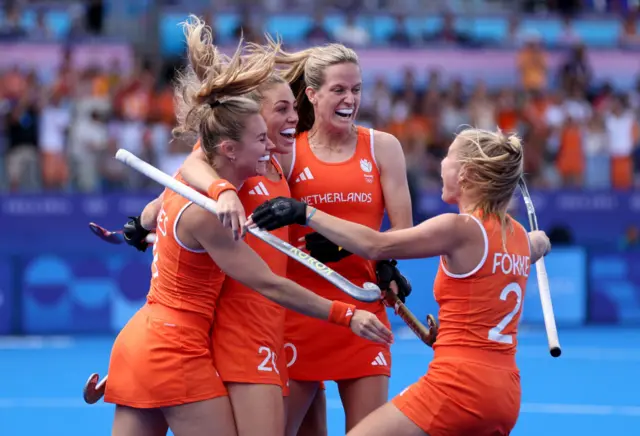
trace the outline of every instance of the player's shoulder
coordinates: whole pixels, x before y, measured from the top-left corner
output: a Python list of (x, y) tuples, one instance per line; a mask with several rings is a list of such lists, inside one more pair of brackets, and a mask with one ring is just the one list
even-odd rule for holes
[(381, 170), (385, 166), (394, 171), (402, 170), (404, 155), (401, 144), (395, 136), (387, 132), (372, 129), (372, 146), (373, 144), (372, 150), (373, 156)]
[(376, 146), (395, 148), (396, 147), (400, 147), (400, 143), (398, 139), (392, 134), (384, 131), (372, 129), (374, 144)]

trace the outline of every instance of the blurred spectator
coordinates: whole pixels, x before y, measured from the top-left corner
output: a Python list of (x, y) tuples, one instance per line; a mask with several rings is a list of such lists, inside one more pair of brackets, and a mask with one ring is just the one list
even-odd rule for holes
[(240, 20), (233, 33), (234, 38), (237, 40), (241, 37), (243, 37), (245, 41), (252, 42), (261, 42), (262, 38), (262, 31), (259, 27), (257, 20), (251, 13), (251, 8), (245, 7), (241, 9)]
[(324, 23), (324, 18), (325, 18), (323, 10), (318, 9), (315, 14), (311, 25), (305, 34), (305, 39), (309, 45), (322, 45), (331, 41), (331, 36), (327, 30)]
[(573, 46), (580, 43), (580, 37), (574, 29), (572, 20), (570, 16), (565, 16), (562, 20), (562, 25), (563, 29), (558, 39), (558, 46), (564, 47)]
[(426, 33), (422, 36), (425, 42), (435, 42), (445, 44), (456, 44), (465, 45), (473, 42), (471, 37), (465, 33), (455, 29), (455, 17), (449, 12), (445, 12), (442, 16), (442, 24), (440, 28), (433, 33)]
[(610, 187), (610, 170), (611, 166), (610, 159), (610, 153), (607, 134), (603, 117), (599, 112), (593, 112), (585, 128), (583, 146), (585, 157), (585, 164), (584, 187), (591, 189), (605, 189)]
[(104, 114), (97, 109), (93, 109), (85, 116), (75, 122), (74, 136), (70, 146), (69, 152), (70, 160), (75, 176), (74, 185), (80, 192), (92, 192), (97, 190), (100, 184), (99, 173), (99, 157), (105, 149), (107, 145), (107, 132)]
[(608, 141), (611, 151), (611, 167), (612, 187), (619, 189), (630, 189), (633, 184), (633, 155), (634, 149), (638, 146), (640, 137), (638, 126), (638, 121), (631, 110), (629, 110), (625, 97), (621, 95), (616, 95), (612, 100), (609, 112), (605, 119), (605, 123), (608, 136)]
[(54, 35), (47, 22), (46, 21), (46, 17), (43, 9), (38, 9), (36, 12), (36, 21), (34, 29), (31, 32), (34, 37), (40, 39), (53, 39)]
[[(40, 188), (40, 164), (38, 143), (39, 109), (35, 94), (36, 90), (34, 86), (30, 91), (26, 91), (16, 99), (9, 99), (10, 105), (6, 120), (8, 141), (5, 164), (9, 183), (9, 187), (11, 191), (22, 190), (32, 191)], [(27, 87), (35, 85), (35, 76), (31, 75), (26, 82)]]
[(395, 26), (394, 31), (389, 37), (389, 41), (390, 45), (398, 47), (407, 48), (413, 45), (413, 42), (407, 31), (405, 17), (401, 15), (397, 15), (395, 19)]
[(547, 75), (548, 71), (546, 55), (541, 45), (540, 36), (536, 33), (532, 32), (527, 35), (525, 41), (524, 45), (518, 54), (518, 67), (521, 77), (521, 82), (525, 90), (530, 91), (544, 91), (547, 87)]
[(469, 114), (471, 123), (474, 127), (487, 130), (494, 130), (497, 125), (495, 104), (488, 94), (487, 85), (483, 82), (478, 82), (475, 87), (468, 104), (469, 106)]
[(0, 39), (15, 39), (23, 37), (27, 35), (27, 33), (20, 22), (21, 16), (20, 10), (16, 2), (7, 2), (4, 9), (4, 20), (0, 24)]
[(556, 166), (559, 174), (562, 179), (563, 185), (571, 187), (578, 187), (582, 186), (585, 161), (582, 144), (582, 134), (580, 121), (568, 108), (565, 103), (562, 107), (563, 115), (562, 113), (563, 121), (559, 128), (559, 140), (558, 149), (556, 157)]
[(370, 42), (370, 36), (367, 30), (356, 22), (356, 14), (351, 12), (346, 15), (346, 19), (344, 24), (336, 29), (334, 35), (335, 40), (351, 47), (364, 47)]
[(621, 31), (619, 38), (619, 42), (620, 46), (627, 48), (640, 48), (640, 35), (638, 32), (638, 12), (634, 11), (623, 17)]
[(363, 99), (362, 105), (363, 105), (373, 113), (374, 119), (374, 123), (377, 125), (383, 125), (390, 117), (392, 105), (392, 94), (384, 77), (378, 77), (374, 85), (372, 92), (368, 94), (372, 98)]
[(572, 46), (566, 60), (562, 65), (560, 71), (560, 84), (566, 91), (576, 86), (586, 92), (591, 82), (592, 76), (592, 69), (587, 57), (585, 45), (579, 43)]
[(513, 89), (507, 88), (502, 88), (498, 93), (496, 104), (496, 119), (498, 127), (505, 132), (517, 132), (520, 122), (520, 112), (517, 104), (515, 92)]
[(51, 189), (61, 189), (65, 187), (69, 177), (65, 152), (65, 145), (67, 141), (71, 120), (71, 112), (68, 101), (64, 101), (60, 92), (52, 95), (50, 99), (44, 106), (41, 113), (39, 135), (38, 141), (40, 150), (42, 154), (42, 167), (43, 183), (46, 188)]

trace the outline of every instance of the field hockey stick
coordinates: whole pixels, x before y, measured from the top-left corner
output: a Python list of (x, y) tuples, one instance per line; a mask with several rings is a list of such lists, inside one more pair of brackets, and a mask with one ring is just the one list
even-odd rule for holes
[[(536, 269), (539, 292), (548, 342), (549, 350), (552, 357), (560, 357), (561, 351), (550, 292), (548, 277), (543, 256), (535, 263)], [(526, 207), (531, 230), (538, 231), (538, 225), (534, 207), (532, 200), (527, 188), (524, 178), (520, 177), (519, 185)]]
[(103, 396), (106, 388), (106, 384), (108, 377), (108, 375), (101, 380), (100, 381), (99, 376), (96, 372), (89, 377), (89, 378), (84, 387), (83, 391), (83, 395), (84, 401), (88, 404), (93, 404), (100, 400)]
[[(358, 287), (333, 270), (301, 250), (265, 231), (257, 228), (249, 228), (248, 232), (310, 269), (356, 300), (364, 302), (372, 302), (379, 301), (381, 297), (381, 291), (375, 283), (369, 282), (364, 283), (363, 287)], [(118, 149), (115, 158), (120, 161), (203, 208), (216, 215), (216, 202), (137, 157), (125, 149)]]
[[(89, 225), (90, 230), (97, 236), (104, 241), (112, 244), (119, 245), (125, 242), (122, 230), (110, 231), (100, 226), (95, 223), (91, 222)], [(155, 233), (150, 233), (145, 238), (147, 243), (151, 244), (155, 243), (156, 237)]]
[(431, 348), (437, 337), (438, 325), (435, 318), (430, 313), (427, 317), (427, 326), (421, 323), (417, 318), (398, 297), (395, 293), (388, 291), (385, 295), (385, 301), (388, 306), (393, 308), (395, 312), (416, 335), (420, 339)]

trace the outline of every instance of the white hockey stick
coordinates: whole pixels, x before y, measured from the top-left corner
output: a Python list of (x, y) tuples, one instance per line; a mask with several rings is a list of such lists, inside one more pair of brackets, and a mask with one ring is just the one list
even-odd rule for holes
[[(381, 291), (375, 283), (369, 282), (364, 283), (363, 287), (358, 287), (333, 270), (301, 250), (265, 231), (257, 228), (252, 228), (248, 230), (251, 234), (265, 242), (281, 252), (304, 265), (356, 300), (364, 302), (372, 302), (381, 300)], [(124, 149), (119, 149), (116, 154), (116, 159), (131, 167), (155, 181), (193, 202), (211, 213), (216, 214), (216, 202), (137, 157)]]
[[(539, 292), (548, 342), (549, 350), (552, 357), (559, 357), (561, 354), (561, 350), (551, 298), (548, 278), (543, 256), (535, 263), (536, 269)], [(537, 219), (531, 197), (528, 191), (524, 178), (520, 178), (519, 185), (527, 210), (530, 226), (532, 231), (538, 230), (538, 226)]]

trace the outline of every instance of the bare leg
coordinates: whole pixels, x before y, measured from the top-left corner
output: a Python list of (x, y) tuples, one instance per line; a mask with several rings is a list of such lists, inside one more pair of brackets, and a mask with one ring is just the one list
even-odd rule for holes
[(117, 405), (115, 411), (114, 420), (112, 430), (112, 436), (165, 436), (169, 428), (161, 411), (157, 409), (137, 409), (129, 407)]
[(347, 436), (429, 436), (423, 431), (390, 402), (384, 405), (369, 415), (356, 425), (352, 430), (348, 432)]
[(298, 431), (297, 436), (328, 436), (327, 421), (326, 396), (325, 390), (318, 388), (312, 403), (308, 410)]
[(262, 384), (226, 383), (237, 427), (238, 436), (283, 436), (285, 428), (284, 405), (281, 387), (276, 385)]
[(386, 403), (388, 398), (388, 387), (389, 379), (387, 376), (380, 375), (376, 376), (370, 376), (357, 379), (343, 380), (338, 381), (338, 386), (340, 395), (345, 412), (346, 433), (353, 428), (368, 415)]
[(233, 413), (228, 396), (224, 396), (208, 400), (176, 406), (161, 409), (169, 426), (175, 436), (237, 436)]
[(286, 436), (297, 436), (298, 432), (319, 388), (319, 382), (313, 382), (290, 380), (290, 391), (288, 403), (289, 407), (287, 413)]

